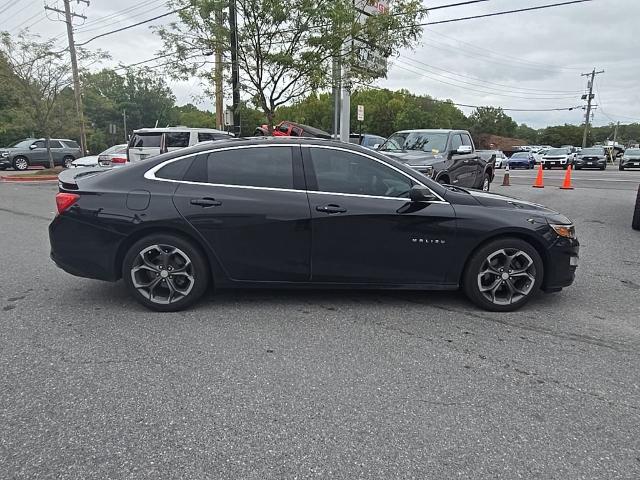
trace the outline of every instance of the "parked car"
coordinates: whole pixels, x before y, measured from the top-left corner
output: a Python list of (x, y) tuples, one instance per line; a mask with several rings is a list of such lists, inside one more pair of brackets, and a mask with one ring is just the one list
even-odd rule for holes
[(96, 155), (91, 156), (86, 156), (75, 160), (71, 163), (70, 168), (99, 167), (98, 156)]
[(99, 165), (103, 167), (108, 167), (122, 165), (128, 162), (127, 155), (127, 144), (120, 144), (111, 147), (104, 151), (100, 153), (98, 157)]
[(269, 133), (268, 125), (262, 125), (256, 128), (254, 135), (257, 136), (280, 136), (303, 137), (311, 137), (329, 139), (333, 138), (329, 133), (317, 128), (294, 122), (284, 121), (272, 128), (272, 134)]
[(533, 153), (534, 160), (536, 165), (540, 164), (543, 156), (547, 154), (551, 147), (548, 148), (544, 147)]
[(575, 155), (569, 147), (564, 147), (560, 148), (552, 148), (542, 157), (541, 161), (543, 168), (548, 169), (555, 167), (562, 167), (563, 169), (567, 169), (569, 165), (573, 165)]
[(502, 151), (498, 150), (475, 150), (479, 155), (489, 161), (493, 161), (494, 167), (496, 169), (502, 168), (505, 164), (506, 156)]
[(542, 206), (484, 192), (474, 192), (455, 186), (444, 186), (401, 163), (359, 146), (318, 140), (288, 138), (265, 142), (255, 139), (211, 143), (169, 153), (120, 169), (95, 169), (92, 173), (69, 170), (61, 173), (56, 199), (58, 214), (49, 226), (52, 260), (65, 271), (78, 276), (113, 281), (122, 278), (131, 295), (148, 308), (161, 311), (177, 311), (194, 303), (213, 283), (216, 288), (242, 287), (392, 288), (454, 290), (461, 288), (476, 305), (492, 311), (511, 311), (524, 305), (538, 290), (557, 291), (573, 282), (580, 250), (573, 225), (568, 218)]
[(476, 152), (471, 136), (467, 131), (457, 130), (406, 130), (397, 132), (390, 136), (380, 148), (380, 152), (394, 159), (406, 164), (440, 183), (480, 189), (488, 191), (494, 178), (495, 160), (495, 154), (491, 154), (490, 158), (483, 157)]
[(376, 149), (380, 147), (386, 140), (386, 138), (377, 135), (365, 133), (363, 134), (352, 133), (350, 136), (350, 143), (358, 144), (366, 148), (372, 149)]
[(601, 170), (605, 170), (607, 165), (607, 151), (602, 147), (592, 147), (583, 149), (576, 156), (574, 163), (575, 169), (578, 170), (584, 168), (598, 168)]
[(145, 128), (134, 131), (130, 139), (127, 150), (127, 158), (129, 162), (135, 162), (164, 153), (192, 146), (200, 142), (209, 141), (214, 141), (233, 138), (233, 134), (221, 130), (204, 128), (172, 127), (164, 128)]
[(535, 160), (533, 154), (529, 152), (516, 152), (507, 160), (507, 164), (510, 169), (522, 168), (529, 169), (533, 169), (535, 165)]
[(640, 149), (636, 148), (628, 148), (625, 152), (620, 161), (619, 166), (619, 170), (624, 170), (628, 168), (640, 168)]
[[(17, 142), (6, 148), (0, 149), (0, 170), (4, 170), (8, 168), (13, 168), (17, 170), (25, 170), (30, 166), (43, 166), (48, 167), (50, 164), (46, 144), (46, 139), (28, 138)], [(72, 162), (77, 158), (84, 156), (77, 142), (69, 139), (50, 139), (50, 148), (53, 159), (56, 166), (70, 167)]]

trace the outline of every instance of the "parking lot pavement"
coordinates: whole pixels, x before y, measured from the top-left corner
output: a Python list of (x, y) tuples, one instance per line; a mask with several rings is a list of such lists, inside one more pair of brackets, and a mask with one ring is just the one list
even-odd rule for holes
[(3, 272), (0, 335), (0, 478), (420, 478), (640, 478), (640, 233), (630, 230), (635, 192), (619, 181), (616, 188), (532, 189), (529, 183), (493, 189), (555, 208), (575, 219), (581, 244), (581, 263), (575, 285), (557, 294), (540, 296), (518, 313), (494, 314), (475, 309), (458, 293), (297, 291), (249, 291), (219, 292), (190, 311), (168, 314), (151, 313), (129, 300), (121, 284), (108, 284), (69, 276), (56, 268), (48, 258), (47, 222), (53, 217), (55, 185), (0, 184)]
[[(626, 189), (637, 190), (640, 183), (640, 169), (632, 170), (619, 171), (617, 166), (609, 166), (604, 171), (588, 169), (583, 169), (576, 171), (572, 170), (572, 178), (574, 187), (597, 189), (615, 190)], [(510, 169), (510, 179), (512, 184), (521, 185), (532, 185), (538, 172), (538, 165), (534, 170), (516, 169)], [(544, 170), (545, 185), (552, 187), (559, 187), (562, 183), (565, 177), (566, 171), (561, 169), (553, 169), (551, 170)], [(502, 183), (505, 170), (499, 168), (496, 172), (496, 183)]]

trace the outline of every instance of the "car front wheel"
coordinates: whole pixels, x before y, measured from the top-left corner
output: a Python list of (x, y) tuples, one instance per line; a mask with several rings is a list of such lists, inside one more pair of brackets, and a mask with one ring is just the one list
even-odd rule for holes
[(492, 241), (478, 249), (472, 256), (469, 261), (463, 277), (463, 288), (468, 298), (477, 305), (486, 310), (500, 312), (512, 311), (524, 306), (540, 288), (543, 279), (544, 269), (542, 260), (536, 249), (526, 241), (515, 238), (506, 238)]
[(490, 191), (491, 179), (489, 174), (487, 173), (485, 173), (482, 186), (482, 190), (486, 192), (488, 192)]
[(26, 170), (29, 166), (29, 161), (24, 157), (19, 156), (21, 157), (16, 157), (13, 162), (14, 169), (22, 171)]
[(126, 286), (132, 296), (139, 302), (152, 310), (168, 312), (182, 310), (197, 301), (206, 291), (209, 281), (209, 272), (206, 259), (198, 247), (186, 239), (174, 235), (156, 234), (141, 239), (130, 248), (124, 258), (122, 275)]

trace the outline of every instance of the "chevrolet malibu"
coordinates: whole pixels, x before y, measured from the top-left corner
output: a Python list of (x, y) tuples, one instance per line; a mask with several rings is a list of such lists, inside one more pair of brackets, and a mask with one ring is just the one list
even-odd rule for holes
[(511, 311), (522, 306), (539, 291), (556, 292), (574, 282), (579, 246), (572, 223), (565, 216), (539, 205), (488, 193), (439, 184), (403, 164), (363, 147), (318, 139), (270, 138), (223, 141), (168, 153), (117, 169), (72, 169), (59, 175), (58, 214), (49, 227), (52, 261), (73, 275), (108, 281), (122, 280), (133, 298), (154, 311), (176, 311), (195, 303), (210, 287), (285, 287), (453, 290), (461, 288), (477, 306), (492, 311)]

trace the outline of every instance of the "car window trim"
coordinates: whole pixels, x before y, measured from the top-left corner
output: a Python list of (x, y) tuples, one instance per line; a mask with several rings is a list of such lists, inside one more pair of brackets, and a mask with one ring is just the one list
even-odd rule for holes
[(253, 148), (273, 148), (284, 147), (291, 148), (297, 146), (301, 148), (307, 147), (309, 148), (314, 147), (338, 150), (350, 153), (354, 153), (373, 160), (395, 170), (419, 185), (429, 189), (439, 200), (426, 203), (443, 204), (450, 204), (437, 193), (421, 182), (417, 179), (389, 164), (365, 153), (357, 152), (336, 146), (305, 144), (285, 144), (273, 145), (265, 144), (263, 145), (248, 145), (216, 148), (201, 151), (167, 160), (151, 168), (144, 173), (144, 178), (149, 180), (196, 185), (221, 187), (226, 188), (239, 188), (255, 190), (292, 192), (309, 194), (314, 193), (326, 195), (335, 195), (349, 197), (370, 198), (399, 200), (407, 202), (407, 198), (392, 197), (342, 193), (327, 192), (305, 189), (292, 189), (243, 185), (235, 185), (183, 180), (167, 179), (156, 177), (155, 173), (168, 164), (179, 161), (192, 156), (205, 155), (219, 151), (235, 150)]

